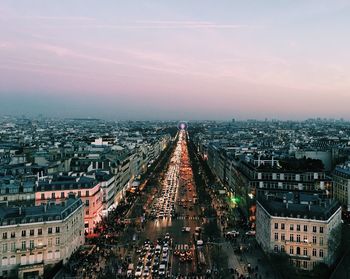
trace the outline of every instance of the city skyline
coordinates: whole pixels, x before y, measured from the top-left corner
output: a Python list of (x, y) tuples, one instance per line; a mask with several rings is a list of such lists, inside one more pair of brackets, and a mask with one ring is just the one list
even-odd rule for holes
[(199, 120), (204, 119), (259, 119), (272, 118), (298, 120), (314, 117), (339, 118), (350, 119), (348, 107), (350, 83), (348, 78), (350, 65), (350, 58), (347, 51), (350, 45), (350, 39), (347, 35), (350, 5), (347, 1), (285, 1), (279, 4), (271, 1), (248, 3), (241, 1), (221, 1), (216, 6), (210, 1), (188, 1), (180, 2), (108, 1), (103, 5), (96, 1), (60, 1), (60, 5), (53, 1), (3, 1), (0, 5), (0, 31), (2, 38), (0, 45), (0, 114), (35, 116), (39, 114), (57, 117), (96, 117), (106, 119), (138, 120), (179, 119)]

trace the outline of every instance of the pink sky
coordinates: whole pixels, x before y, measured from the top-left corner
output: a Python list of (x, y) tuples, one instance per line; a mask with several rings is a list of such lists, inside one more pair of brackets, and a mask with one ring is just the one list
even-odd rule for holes
[(17, 113), (19, 104), (23, 113), (33, 114), (41, 112), (60, 116), (64, 114), (129, 119), (193, 119), (266, 118), (299, 119), (316, 116), (350, 118), (348, 106), (350, 102), (350, 63), (348, 27), (350, 23), (348, 15), (350, 11), (347, 1), (285, 1), (278, 5), (272, 0), (253, 6), (245, 1), (223, 1), (218, 5), (211, 1), (203, 1), (199, 12), (198, 1), (108, 1), (103, 5), (98, 1), (62, 1), (59, 6), (55, 1), (32, 1), (1, 1), (0, 6), (0, 95), (3, 101), (0, 108), (3, 113)]

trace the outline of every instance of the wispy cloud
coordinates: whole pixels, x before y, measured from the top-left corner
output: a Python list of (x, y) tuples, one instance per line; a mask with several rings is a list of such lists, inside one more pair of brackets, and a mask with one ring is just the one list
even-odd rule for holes
[[(99, 29), (124, 30), (131, 29), (129, 30), (166, 29), (190, 30), (201, 29), (228, 29), (226, 30), (233, 29), (253, 29), (262, 28), (262, 26), (252, 25), (238, 24), (222, 23), (203, 21), (173, 21), (169, 20), (161, 21), (144, 21), (124, 22), (116, 23), (112, 24), (106, 23), (92, 19), (84, 19), (76, 21), (74, 25), (65, 26), (47, 25), (41, 28), (82, 28)], [(75, 20), (73, 18), (66, 20)]]

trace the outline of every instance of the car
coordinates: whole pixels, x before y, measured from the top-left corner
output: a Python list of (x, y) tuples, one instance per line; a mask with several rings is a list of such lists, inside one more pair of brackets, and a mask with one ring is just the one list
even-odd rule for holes
[(159, 267), (159, 269), (158, 274), (161, 275), (165, 275), (166, 271), (165, 270), (166, 267), (165, 264), (161, 264)]
[(146, 278), (150, 275), (150, 270), (148, 266), (146, 266), (143, 272), (143, 277)]
[(157, 274), (158, 272), (158, 265), (153, 265), (151, 273), (153, 274)]
[(136, 271), (135, 272), (135, 277), (141, 277), (142, 275), (142, 267), (137, 267)]
[(255, 236), (256, 235), (256, 231), (252, 230), (245, 233), (247, 236)]
[(166, 251), (168, 251), (169, 247), (168, 248), (168, 243), (165, 243), (163, 246), (163, 252)]
[(240, 233), (238, 231), (232, 230), (234, 231), (230, 231), (226, 233), (226, 236), (229, 237), (234, 237), (239, 236)]
[(191, 230), (191, 228), (189, 227), (182, 227), (182, 232), (190, 232)]

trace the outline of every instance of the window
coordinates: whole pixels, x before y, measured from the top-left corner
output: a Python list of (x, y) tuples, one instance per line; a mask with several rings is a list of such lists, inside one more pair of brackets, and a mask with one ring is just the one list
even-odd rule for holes
[(298, 233), (297, 238), (297, 242), (300, 242), (300, 235)]
[(323, 258), (324, 256), (323, 249), (320, 249), (319, 252), (319, 257)]
[(304, 225), (304, 232), (307, 232), (308, 230), (308, 226), (306, 225)]
[(60, 238), (58, 237), (56, 237), (56, 245), (60, 245)]
[(11, 251), (14, 252), (16, 251), (16, 244), (17, 243), (13, 242), (11, 244)]
[(313, 226), (313, 232), (316, 233), (317, 231), (317, 227), (315, 226)]
[(85, 196), (88, 197), (89, 197), (89, 191), (86, 191), (86, 192)]
[(304, 235), (303, 237), (303, 241), (304, 243), (308, 243), (308, 240), (307, 235)]
[(13, 256), (11, 256), (10, 261), (10, 265), (15, 265), (16, 263), (16, 258), (13, 254)]
[(290, 224), (290, 230), (293, 231), (294, 229), (294, 225), (292, 224)]
[(34, 240), (30, 240), (30, 249), (34, 249)]
[(45, 194), (43, 193), (41, 193), (41, 200), (45, 200)]
[(294, 250), (292, 246), (290, 248), (290, 252), (289, 250), (290, 254), (294, 254)]
[(89, 210), (86, 210), (86, 215), (89, 215)]
[(3, 250), (2, 248), (3, 253), (7, 252), (8, 251), (8, 247), (7, 243), (4, 243), (2, 246)]
[(285, 228), (285, 224), (283, 223), (281, 223), (281, 229), (284, 230)]
[(15, 238), (16, 236), (15, 232), (11, 232), (11, 238)]
[(317, 237), (315, 236), (313, 236), (313, 244), (316, 244), (317, 242)]
[(48, 228), (48, 234), (52, 234), (52, 228), (50, 228), (52, 227)]
[(296, 252), (297, 255), (300, 255), (301, 253), (300, 249), (301, 251), (300, 247), (297, 247)]
[(298, 223), (296, 230), (297, 228), (297, 231), (300, 231), (300, 225)]
[(278, 245), (275, 245), (274, 248), (274, 252), (278, 252)]
[(294, 235), (292, 234), (290, 234), (290, 241), (293, 242), (294, 240)]
[(278, 223), (274, 223), (274, 228), (277, 229), (278, 229)]
[(55, 193), (51, 193), (51, 198), (54, 199), (55, 199)]
[(26, 236), (26, 231), (24, 230), (23, 229), (21, 234), (23, 238), (24, 237)]
[(26, 241), (22, 241), (21, 246), (22, 250), (26, 250)]
[(308, 255), (308, 252), (306, 246), (303, 250), (303, 255), (306, 256)]
[(81, 197), (81, 191), (78, 191), (78, 197)]
[(89, 206), (89, 202), (88, 198), (85, 202), (85, 205), (88, 206)]
[(316, 257), (317, 256), (317, 252), (315, 248), (312, 250), (312, 256)]
[(64, 192), (61, 192), (61, 198), (64, 198), (65, 197)]
[(34, 229), (31, 229), (30, 232), (30, 236), (34, 236)]
[(308, 267), (308, 262), (307, 261), (303, 261), (303, 268), (307, 269)]
[(52, 245), (52, 238), (48, 238), (48, 247), (51, 247)]
[(320, 227), (319, 230), (320, 233), (323, 233), (324, 229), (323, 227)]
[(283, 232), (281, 235), (281, 241), (285, 241), (285, 234)]
[(42, 235), (42, 229), (40, 227), (38, 230), (38, 235)]
[(274, 235), (274, 239), (277, 240), (278, 240), (278, 233), (275, 233)]
[(320, 245), (323, 245), (323, 237), (320, 237), (319, 241), (320, 239)]
[(3, 239), (7, 239), (7, 232), (4, 232), (3, 235)]
[(56, 227), (56, 233), (60, 233), (60, 227)]
[[(2, 266), (6, 267), (8, 264), (8, 258), (7, 257), (3, 257), (2, 260), (1, 264), (2, 262)], [(7, 277), (6, 275), (5, 278)], [(5, 275), (4, 273), (3, 275)]]
[(39, 252), (37, 255), (37, 262), (40, 262), (38, 263), (42, 262), (43, 258), (43, 256), (42, 252)]
[(281, 245), (281, 252), (285, 252), (285, 246), (283, 245)]

